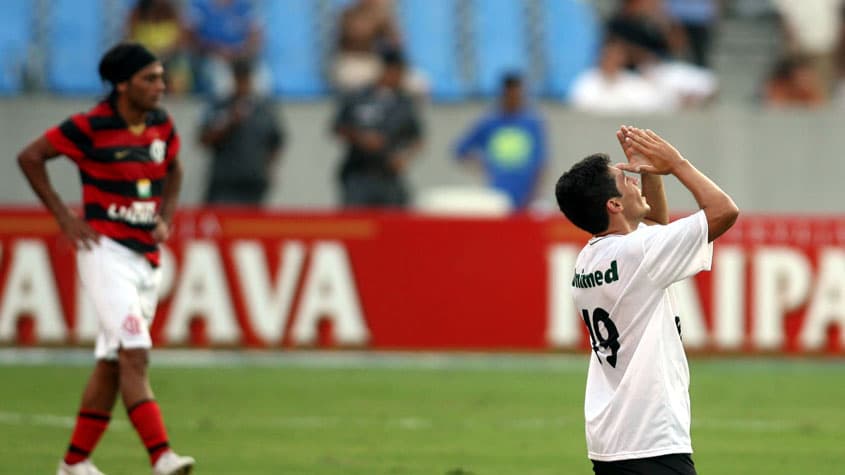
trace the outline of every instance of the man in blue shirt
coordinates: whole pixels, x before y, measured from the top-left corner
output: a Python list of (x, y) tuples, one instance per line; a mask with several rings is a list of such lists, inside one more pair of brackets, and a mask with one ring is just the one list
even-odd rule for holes
[(544, 126), (542, 118), (525, 104), (522, 78), (517, 74), (511, 73), (504, 76), (502, 83), (502, 91), (498, 107), (481, 118), (463, 137), (456, 146), (456, 156), (460, 161), (479, 160), (490, 186), (508, 195), (515, 210), (526, 208), (534, 198), (536, 190), (541, 180), (546, 159), (546, 151)]
[(257, 0), (190, 0), (187, 5), (187, 21), (194, 51), (194, 65), (198, 92), (210, 94), (213, 98), (221, 100), (235, 92), (235, 79), (231, 73), (230, 64), (236, 60), (247, 59), (253, 64), (253, 81), (255, 90), (260, 94), (266, 94), (271, 90), (272, 80), (268, 66), (261, 60), (260, 55), (263, 45), (263, 28)]

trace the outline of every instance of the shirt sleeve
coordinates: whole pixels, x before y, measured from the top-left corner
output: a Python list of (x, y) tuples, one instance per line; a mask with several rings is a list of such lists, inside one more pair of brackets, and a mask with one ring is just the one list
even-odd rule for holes
[(484, 138), (486, 134), (488, 121), (483, 119), (473, 125), (472, 129), (467, 132), (459, 141), (455, 146), (455, 154), (457, 159), (465, 158), (470, 152), (483, 148)]
[(713, 246), (708, 241), (708, 225), (705, 213), (700, 211), (692, 215), (665, 225), (650, 226), (644, 230), (642, 242), (644, 254), (643, 264), (652, 280), (661, 287), (665, 288), (676, 282), (683, 280), (705, 270), (710, 270), (712, 261)]
[(343, 129), (355, 127), (352, 111), (354, 106), (354, 100), (350, 95), (342, 99), (341, 103), (332, 125), (333, 131), (338, 132)]
[(214, 125), (222, 116), (221, 111), (222, 107), (220, 107), (215, 103), (206, 105), (201, 115), (201, 118), (199, 122), (200, 135), (206, 130)]
[(60, 124), (45, 131), (45, 137), (50, 143), (59, 153), (68, 157), (77, 162), (84, 158), (87, 152), (91, 150), (92, 142), (90, 137), (85, 131), (85, 118), (82, 114), (72, 116)]
[(274, 150), (279, 149), (284, 147), (286, 142), (286, 132), (282, 122), (276, 112), (272, 104), (264, 104), (264, 114), (266, 117), (267, 130), (266, 139), (266, 144), (269, 149)]
[(177, 159), (181, 146), (181, 142), (180, 137), (176, 129), (175, 125), (172, 124), (172, 129), (170, 134), (166, 142), (166, 155), (167, 167), (169, 171)]
[(423, 125), (418, 114), (414, 108), (412, 107), (409, 114), (408, 122), (405, 126), (403, 135), (406, 143), (411, 143), (420, 140), (423, 135)]

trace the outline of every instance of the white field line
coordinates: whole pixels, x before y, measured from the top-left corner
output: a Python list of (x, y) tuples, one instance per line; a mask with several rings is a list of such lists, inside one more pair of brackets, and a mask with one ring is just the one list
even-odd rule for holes
[[(245, 428), (269, 428), (307, 430), (322, 430), (342, 427), (398, 429), (408, 431), (420, 431), (436, 429), (440, 424), (428, 418), (412, 416), (406, 416), (395, 418), (378, 418), (311, 416), (294, 416), (256, 419), (240, 418), (235, 425)], [(803, 426), (801, 422), (782, 420), (750, 419), (709, 419), (693, 421), (692, 428), (713, 429), (749, 433), (778, 433), (799, 431)], [(544, 419), (540, 418), (524, 418), (498, 421), (478, 421), (470, 419), (459, 421), (449, 421), (449, 425), (459, 425), (469, 428), (492, 429), (508, 429), (526, 431), (556, 429), (583, 424), (580, 420), (565, 418)], [(75, 417), (40, 413), (33, 414), (5, 411), (0, 411), (0, 426), (30, 426), (69, 429), (74, 427)], [(127, 422), (119, 420), (111, 423), (108, 430), (126, 430), (130, 428)], [(171, 424), (180, 425), (178, 419), (171, 419)]]
[[(530, 370), (576, 372), (586, 373), (589, 355), (575, 354), (529, 354), (408, 352), (282, 350), (278, 351), (190, 350), (154, 349), (151, 353), (151, 362), (154, 367), (216, 368), (221, 367), (274, 367), (352, 369), (411, 369), (432, 370), (455, 369), (480, 370)], [(93, 362), (93, 351), (84, 349), (0, 348), (0, 366), (39, 366), (46, 365), (69, 366), (91, 366)]]
[[(538, 371), (574, 373), (586, 375), (590, 354), (518, 353), (359, 351), (279, 350), (232, 350), (154, 349), (150, 355), (154, 367), (200, 368), (239, 367), (276, 367), (334, 369), (407, 369), (430, 370)], [(845, 372), (845, 358), (820, 359), (803, 358), (739, 358), (693, 359), (693, 366), (717, 368), (725, 372), (775, 372), (786, 371), (840, 373)], [(93, 351), (88, 349), (64, 349), (0, 347), (0, 366), (74, 366), (89, 367), (93, 365)]]
[[(76, 417), (48, 414), (33, 414), (4, 411), (0, 411), (0, 425), (25, 426), (31, 426), (72, 429), (76, 421)], [(125, 421), (112, 421), (109, 425), (110, 429), (114, 429), (123, 430), (129, 427)]]

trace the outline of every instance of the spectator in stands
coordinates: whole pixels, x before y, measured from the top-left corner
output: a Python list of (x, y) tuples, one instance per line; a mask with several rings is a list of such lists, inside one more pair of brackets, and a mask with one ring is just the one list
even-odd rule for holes
[(230, 62), (243, 58), (253, 61), (255, 66), (253, 82), (255, 90), (263, 94), (271, 91), (271, 80), (269, 68), (258, 59), (262, 44), (262, 28), (257, 15), (254, 2), (250, 0), (190, 0), (188, 7), (188, 24), (195, 56), (194, 72), (197, 80), (197, 88), (200, 92), (209, 93), (217, 98), (225, 97), (234, 91), (234, 79), (231, 74)]
[(177, 6), (170, 0), (138, 0), (130, 12), (127, 29), (127, 40), (142, 44), (159, 58), (165, 69), (165, 77), (168, 91), (172, 93), (180, 93), (187, 92), (191, 87), (191, 74), (189, 62), (185, 49), (185, 44), (187, 32), (180, 16)]
[(396, 49), (400, 47), (400, 33), (389, 2), (384, 0), (358, 0), (346, 7), (341, 13), (338, 28), (338, 45), (332, 68), (332, 78), (335, 85), (342, 93), (359, 89), (374, 82), (378, 76), (381, 64), (378, 52), (384, 48)]
[(836, 57), (836, 77), (834, 87), (834, 99), (838, 106), (845, 106), (845, 4), (840, 8), (839, 17), (840, 26), (839, 29), (839, 34), (835, 51)]
[(787, 55), (802, 55), (815, 71), (818, 78), (821, 82), (825, 96), (831, 87), (834, 79), (835, 51), (841, 27), (841, 23), (839, 14), (843, 4), (843, 0), (772, 0), (780, 14), (787, 42)]
[(713, 31), (719, 16), (720, 5), (718, 0), (667, 0), (666, 5), (670, 16), (683, 31), (689, 58), (693, 64), (703, 68), (710, 68), (710, 54)]
[(630, 62), (628, 53), (630, 49), (624, 41), (615, 37), (609, 37), (606, 41), (601, 53), (598, 66), (579, 75), (574, 82), (569, 99), (574, 108), (591, 113), (606, 114), (649, 113), (672, 110), (675, 105), (673, 96), (663, 92), (640, 75), (627, 69), (626, 65)]
[(251, 64), (247, 59), (241, 58), (234, 61), (231, 66), (235, 84), (234, 93), (226, 99), (213, 102), (205, 113), (200, 130), (200, 142), (211, 150), (210, 178), (205, 200), (206, 204), (221, 205), (261, 205), (268, 188), (285, 141), (285, 134), (276, 115), (275, 105), (254, 92)]
[(622, 0), (618, 12), (612, 16), (607, 25), (607, 34), (619, 39), (631, 46), (644, 50), (659, 57), (679, 56), (683, 49), (684, 40), (678, 29), (673, 29), (670, 19), (665, 13), (662, 0)]
[[(718, 93), (718, 83), (715, 75), (707, 69), (681, 61), (687, 42), (685, 33), (670, 15), (663, 0), (623, 0), (620, 11), (608, 24), (608, 34), (626, 45), (627, 67), (638, 72), (641, 79), (649, 83), (650, 88), (657, 91), (657, 96), (644, 92), (638, 93), (644, 99), (633, 104), (639, 112), (663, 111), (694, 107), (709, 103)], [(715, 8), (711, 0), (683, 0), (684, 9), (689, 13), (697, 3), (700, 8), (708, 2)], [(614, 82), (614, 92), (624, 91), (621, 86), (636, 87), (629, 75), (624, 83)], [(623, 93), (630, 100), (634, 100), (635, 94)], [(606, 99), (596, 98), (601, 103), (613, 102)], [(607, 78), (608, 67), (603, 69)]]
[(536, 198), (537, 188), (541, 182), (546, 160), (546, 140), (543, 119), (538, 113), (526, 104), (522, 77), (514, 72), (503, 76), (501, 93), (497, 107), (477, 121), (467, 133), (460, 139), (456, 147), (456, 155), (459, 160), (472, 162), (480, 168), (490, 186), (508, 196), (514, 209), (525, 209)]
[(409, 202), (409, 193), (404, 180), (404, 175), (419, 146), (422, 136), (422, 126), (413, 100), (402, 89), (405, 72), (405, 61), (398, 51), (386, 51), (382, 58), (381, 76), (375, 84), (349, 95), (343, 99), (333, 125), (335, 133), (347, 146), (346, 153), (341, 165), (339, 175), (342, 204), (347, 207), (405, 207)]
[(811, 59), (801, 56), (793, 56), (781, 60), (776, 64), (765, 85), (764, 96), (764, 105), (775, 107), (805, 107), (812, 108), (819, 107), (825, 104), (825, 90)]
[(637, 70), (642, 76), (662, 93), (668, 100), (667, 104), (674, 108), (693, 108), (708, 104), (715, 98), (718, 92), (718, 81), (715, 73), (710, 70), (691, 64), (672, 59), (663, 59), (647, 52), (638, 56)]
[[(343, 94), (360, 89), (375, 82), (380, 74), (381, 62), (380, 55), (382, 51), (393, 50), (401, 51), (402, 46), (401, 33), (393, 12), (392, 0), (357, 0), (345, 8), (341, 13), (338, 28), (338, 41), (332, 66), (331, 79), (337, 90)], [(403, 86), (407, 91), (415, 95), (424, 95), (428, 88), (427, 81), (419, 71), (410, 70), (405, 73)]]

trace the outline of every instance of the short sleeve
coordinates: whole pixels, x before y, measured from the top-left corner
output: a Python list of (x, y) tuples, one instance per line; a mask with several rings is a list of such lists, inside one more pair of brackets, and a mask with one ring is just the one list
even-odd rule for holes
[(423, 134), (423, 125), (416, 111), (413, 107), (410, 107), (408, 119), (403, 135), (406, 142), (411, 142), (420, 140)]
[(174, 127), (166, 143), (167, 147), (167, 152), (166, 159), (171, 160), (175, 158), (179, 154), (181, 146), (181, 142), (180, 137), (178, 133)]
[(708, 243), (708, 225), (705, 213), (700, 211), (690, 216), (675, 221), (667, 225), (651, 226), (644, 230), (642, 243), (644, 254), (643, 264), (648, 274), (655, 283), (664, 288), (674, 283), (685, 279), (705, 270), (710, 270), (713, 250), (712, 243)]
[(167, 168), (170, 171), (178, 159), (178, 155), (181, 148), (181, 139), (171, 119), (171, 131), (166, 141), (166, 155), (165, 159)]
[(271, 149), (278, 149), (284, 147), (286, 140), (286, 132), (284, 127), (271, 104), (266, 105), (266, 112), (267, 118), (266, 123), (268, 127), (267, 140), (267, 146)]
[(85, 133), (85, 116), (80, 114), (69, 118), (57, 126), (48, 129), (45, 133), (45, 137), (50, 143), (59, 153), (68, 157), (77, 162), (85, 157), (87, 151), (90, 151), (92, 144), (90, 136)]
[(200, 135), (205, 130), (212, 126), (220, 117), (220, 107), (216, 104), (209, 104), (203, 109), (199, 123), (200, 125)]
[(350, 128), (354, 128), (356, 124), (355, 124), (352, 111), (354, 106), (355, 101), (353, 97), (347, 96), (342, 99), (337, 113), (333, 122), (333, 130), (337, 132), (343, 129)]
[(459, 159), (464, 159), (469, 153), (483, 148), (490, 122), (487, 118), (483, 118), (475, 123), (469, 131), (458, 141), (454, 147), (456, 157)]

